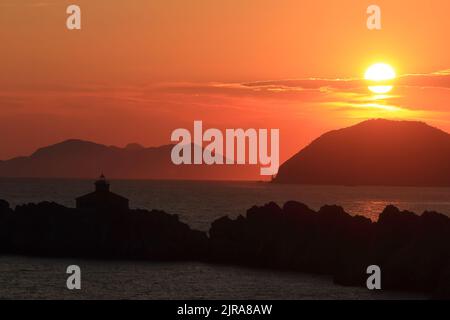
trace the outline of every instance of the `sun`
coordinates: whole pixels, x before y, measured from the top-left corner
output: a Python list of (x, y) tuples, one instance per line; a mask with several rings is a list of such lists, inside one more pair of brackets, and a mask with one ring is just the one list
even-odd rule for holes
[(389, 84), (389, 81), (394, 79), (396, 76), (395, 70), (388, 64), (384, 63), (377, 63), (372, 65), (366, 70), (364, 78), (375, 84), (368, 87), (371, 92), (378, 94), (383, 94), (387, 93), (392, 90), (393, 86)]
[(366, 70), (365, 77), (366, 80), (377, 81), (391, 80), (395, 78), (396, 74), (394, 70), (390, 65), (383, 63), (377, 63), (372, 65)]

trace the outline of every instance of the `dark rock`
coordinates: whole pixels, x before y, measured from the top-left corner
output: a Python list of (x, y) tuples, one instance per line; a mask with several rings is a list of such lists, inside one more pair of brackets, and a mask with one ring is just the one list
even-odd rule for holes
[(450, 260), (450, 218), (434, 212), (426, 212), (421, 216), (389, 206), (382, 212), (377, 223), (361, 216), (350, 216), (339, 206), (323, 206), (317, 213), (303, 204), (290, 201), (281, 208), (274, 203), (252, 208), (248, 211), (247, 216), (232, 220), (226, 217), (216, 220), (212, 225), (210, 232), (210, 257), (212, 261), (219, 262), (333, 275), (335, 282), (342, 285), (365, 286), (367, 277), (366, 270), (369, 265), (378, 265), (382, 269), (382, 289), (419, 291), (431, 294), (435, 292), (438, 297), (447, 295), (450, 285), (446, 269)]
[(6, 252), (9, 245), (8, 240), (9, 242), (9, 235), (11, 231), (8, 227), (8, 223), (12, 211), (11, 211), (9, 203), (7, 201), (0, 199), (0, 253), (2, 252)]
[(4, 200), (0, 199), (0, 214), (2, 213), (6, 213), (10, 208), (10, 206), (8, 202)]
[(431, 296), (435, 299), (444, 300), (450, 300), (450, 260), (448, 260), (448, 262), (439, 276), (439, 277), (436, 290), (433, 292), (433, 296)]
[(3, 219), (0, 225), (0, 230), (9, 230), (4, 236), (7, 247), (2, 248), (3, 252), (18, 254), (64, 257), (123, 258), (158, 260), (200, 260), (205, 257), (207, 248), (207, 237), (205, 233), (193, 230), (187, 225), (179, 221), (178, 216), (159, 211), (135, 210), (91, 210), (87, 211), (64, 207), (55, 203), (43, 202), (38, 204), (29, 204), (18, 206), (8, 219)]

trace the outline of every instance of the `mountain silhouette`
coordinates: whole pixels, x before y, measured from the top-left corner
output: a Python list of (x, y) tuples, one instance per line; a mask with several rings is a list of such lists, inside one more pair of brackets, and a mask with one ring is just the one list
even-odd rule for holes
[(375, 119), (362, 122), (350, 127), (325, 133), (280, 166), (279, 173), (273, 182), (282, 183), (312, 184), (321, 185), (364, 185), (407, 186), (450, 186), (450, 134), (421, 122), (409, 121), (396, 121), (380, 119)]
[(0, 161), (0, 177), (45, 178), (90, 178), (98, 176), (99, 172), (104, 172), (109, 178), (120, 179), (167, 179), (190, 180), (253, 180), (260, 179), (258, 165), (221, 165), (217, 166), (199, 165), (174, 165), (171, 160), (171, 152), (173, 145), (165, 145), (158, 147), (151, 147), (147, 148), (135, 143), (130, 143), (125, 147), (107, 146), (87, 141), (73, 139), (41, 148), (28, 157), (19, 157), (4, 161)]

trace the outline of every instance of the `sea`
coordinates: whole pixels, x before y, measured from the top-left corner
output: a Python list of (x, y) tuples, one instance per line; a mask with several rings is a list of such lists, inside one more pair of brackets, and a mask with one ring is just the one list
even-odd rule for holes
[[(336, 286), (330, 277), (298, 273), (263, 270), (239, 267), (213, 265), (195, 262), (169, 263), (134, 261), (102, 261), (71, 259), (56, 259), (14, 256), (0, 256), (0, 299), (240, 299), (244, 300), (261, 299), (420, 299), (428, 297), (417, 294), (379, 290), (371, 291), (364, 288)], [(426, 210), (433, 210), (450, 216), (450, 188), (383, 187), (282, 185), (264, 182), (159, 181), (137, 180), (113, 180), (111, 184), (111, 190), (128, 198), (132, 208), (157, 209), (179, 215), (181, 220), (195, 229), (207, 232), (214, 219), (227, 215), (233, 218), (246, 214), (246, 209), (273, 201), (280, 205), (290, 200), (301, 201), (316, 210), (327, 204), (340, 205), (351, 215), (363, 215), (375, 221), (386, 206), (392, 204), (404, 210), (409, 210), (420, 214)], [(8, 201), (12, 207), (29, 202), (52, 201), (74, 208), (76, 197), (92, 191), (94, 187), (92, 180), (46, 179), (0, 179), (0, 198)], [(79, 265), (82, 271), (82, 289), (71, 291), (66, 288), (67, 265)]]

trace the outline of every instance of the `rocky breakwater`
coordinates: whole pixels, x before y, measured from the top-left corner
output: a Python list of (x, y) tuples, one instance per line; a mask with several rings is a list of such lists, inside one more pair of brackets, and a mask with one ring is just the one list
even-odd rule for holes
[(208, 239), (205, 233), (193, 230), (186, 224), (179, 221), (178, 216), (155, 210), (83, 210), (65, 207), (56, 203), (44, 202), (37, 204), (29, 204), (17, 206), (14, 210), (9, 208), (9, 204), (2, 200), (0, 204), (0, 253), (7, 254), (17, 254), (60, 257), (77, 257), (123, 259), (170, 260), (201, 260), (206, 256), (207, 243)]
[(427, 293), (439, 298), (450, 298), (450, 220), (447, 216), (434, 212), (425, 212), (419, 216), (409, 211), (401, 211), (393, 206), (386, 207), (376, 223), (362, 216), (351, 216), (338, 206), (324, 206), (317, 212), (300, 203), (291, 201), (280, 207), (273, 202), (260, 207), (254, 207), (248, 210), (246, 217), (240, 216), (234, 220), (224, 217), (213, 222), (210, 232), (210, 258), (213, 262), (234, 264), (332, 275), (337, 284), (365, 286), (368, 277), (367, 266), (378, 265), (382, 270), (382, 289), (417, 291)]

